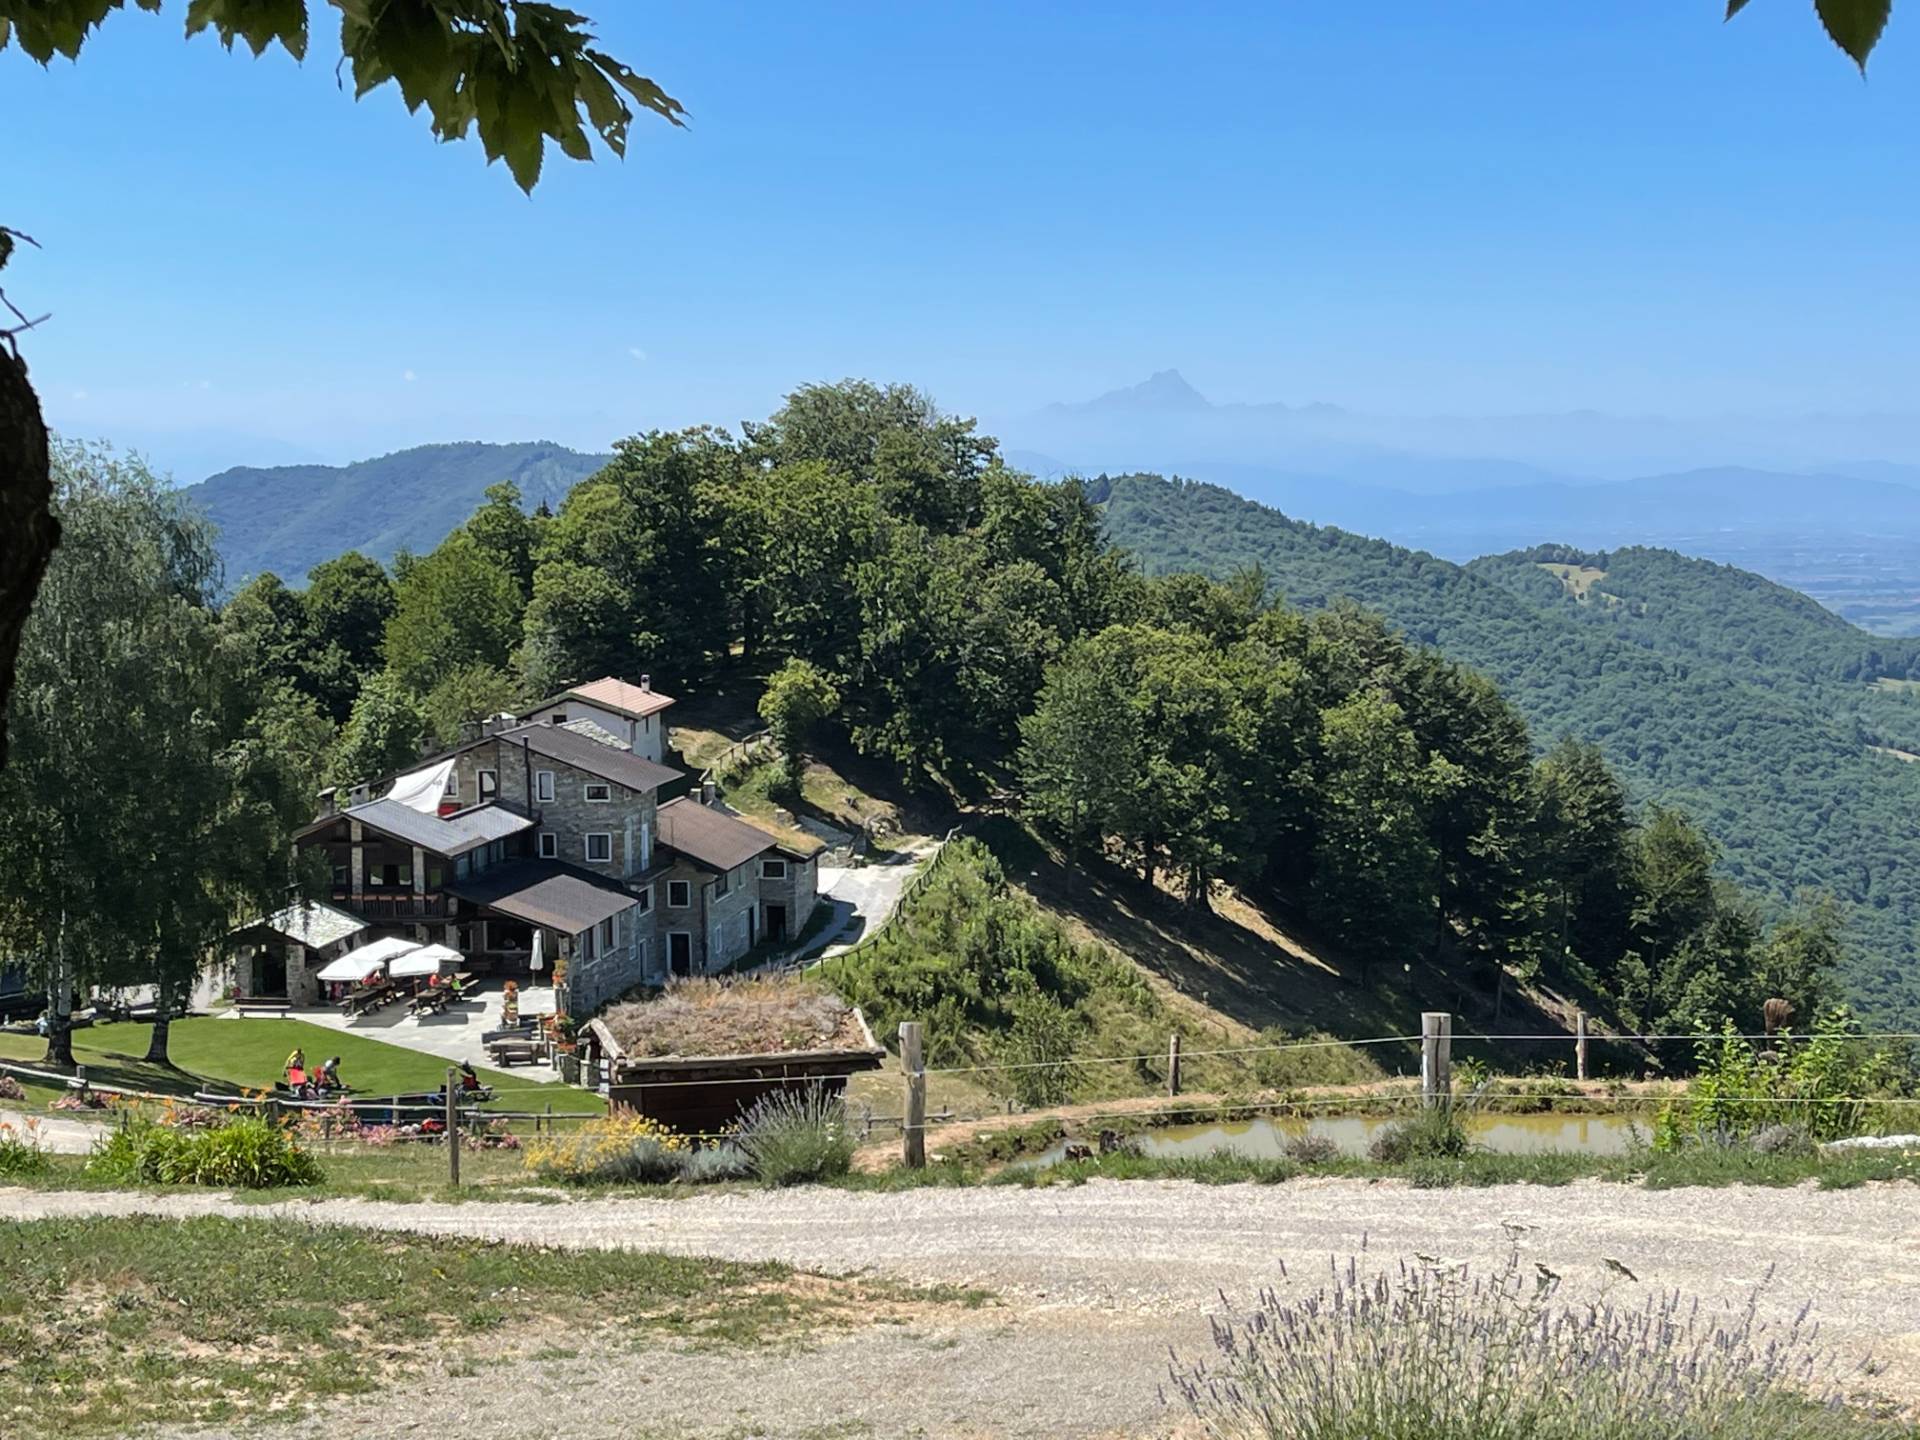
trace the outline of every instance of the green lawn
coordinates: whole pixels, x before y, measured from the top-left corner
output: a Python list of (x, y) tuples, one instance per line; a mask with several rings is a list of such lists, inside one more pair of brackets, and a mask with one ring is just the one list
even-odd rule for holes
[[(311, 1063), (338, 1055), (342, 1079), (358, 1093), (371, 1096), (438, 1088), (444, 1081), (448, 1062), (435, 1056), (294, 1019), (255, 1017), (236, 1019), (206, 1017), (175, 1022), (171, 1027), (170, 1051), (176, 1070), (144, 1062), (151, 1025), (117, 1022), (74, 1031), (75, 1056), (96, 1083), (182, 1095), (209, 1084), (217, 1088), (267, 1089), (282, 1075), (284, 1063), (294, 1047), (302, 1048)], [(538, 1086), (524, 1075), (480, 1068), (480, 1079), (499, 1088), (533, 1093), (503, 1094), (490, 1108), (508, 1110), (544, 1110), (549, 1102), (558, 1113), (596, 1112), (604, 1108), (600, 1096), (560, 1084)], [(44, 1042), (35, 1036), (0, 1035), (0, 1057), (34, 1065), (44, 1053)]]

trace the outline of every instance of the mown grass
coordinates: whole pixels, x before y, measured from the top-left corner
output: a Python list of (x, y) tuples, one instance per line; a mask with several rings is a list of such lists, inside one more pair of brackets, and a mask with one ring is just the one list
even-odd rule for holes
[(0, 1432), (16, 1440), (79, 1440), (173, 1420), (220, 1426), (300, 1411), (318, 1399), (371, 1391), (414, 1374), (528, 1354), (555, 1339), (752, 1346), (793, 1341), (819, 1327), (885, 1319), (908, 1303), (946, 1303), (967, 1297), (796, 1274), (787, 1267), (616, 1251), (572, 1252), (382, 1234), (280, 1220), (103, 1218), (0, 1223)]
[[(436, 1089), (445, 1081), (447, 1062), (438, 1057), (365, 1036), (337, 1031), (296, 1019), (202, 1017), (173, 1022), (168, 1043), (173, 1069), (144, 1061), (152, 1026), (121, 1022), (87, 1027), (73, 1032), (75, 1057), (94, 1083), (183, 1096), (208, 1085), (217, 1090), (270, 1088), (282, 1075), (286, 1059), (297, 1046), (312, 1063), (338, 1055), (342, 1078), (357, 1094), (372, 1096)], [(548, 1101), (560, 1112), (596, 1112), (604, 1106), (599, 1096), (568, 1086), (549, 1085), (535, 1092), (500, 1096), (490, 1109), (543, 1109)], [(38, 1066), (46, 1043), (31, 1035), (0, 1034), (0, 1058)], [(511, 1073), (481, 1068), (482, 1083), (531, 1092), (533, 1082)]]

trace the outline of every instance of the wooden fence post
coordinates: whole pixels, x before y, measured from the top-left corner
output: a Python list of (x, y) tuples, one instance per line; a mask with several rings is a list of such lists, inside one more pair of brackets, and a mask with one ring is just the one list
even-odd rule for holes
[(1177, 1031), (1170, 1035), (1167, 1074), (1167, 1092), (1170, 1097), (1176, 1097), (1180, 1094), (1181, 1078), (1181, 1037)]
[(1446, 1012), (1423, 1012), (1422, 1017), (1422, 1101), (1424, 1106), (1450, 1108), (1451, 1102), (1450, 1058), (1452, 1029), (1452, 1015)]
[(459, 1079), (457, 1068), (450, 1066), (447, 1071), (445, 1105), (446, 1141), (448, 1146), (449, 1184), (456, 1186), (460, 1185), (460, 1141), (458, 1112)]
[(1589, 1078), (1588, 1061), (1588, 1036), (1587, 1017), (1584, 1011), (1579, 1011), (1576, 1018), (1576, 1078), (1580, 1081), (1585, 1081)]
[(902, 1022), (899, 1028), (900, 1050), (905, 1081), (902, 1138), (902, 1161), (908, 1168), (925, 1168), (926, 1083), (922, 1048), (923, 1030), (920, 1022)]

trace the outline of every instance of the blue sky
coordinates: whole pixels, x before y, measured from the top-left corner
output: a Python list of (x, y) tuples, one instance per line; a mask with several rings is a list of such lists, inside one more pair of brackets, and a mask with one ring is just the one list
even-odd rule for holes
[(182, 6), (113, 18), (75, 66), (0, 52), (0, 218), (43, 242), (6, 272), (9, 294), (55, 317), (27, 341), (30, 364), (58, 428), (143, 446), (186, 482), (218, 464), (352, 458), (430, 439), (547, 437), (590, 448), (645, 427), (761, 416), (796, 382), (853, 374), (916, 381), (951, 408), (998, 418), (1125, 384), (1172, 365), (1216, 400), (1322, 401), (1393, 413), (1912, 411), (1920, 330), (1912, 257), (1920, 251), (1920, 28), (1897, 13), (1865, 83), (1825, 40), (1805, 0), (1758, 0), (1726, 26), (1717, 0), (1328, 5), (780, 5), (582, 0), (611, 51), (657, 79), (693, 113), (685, 133), (639, 119), (628, 159), (581, 166), (555, 158), (531, 200), (472, 143), (439, 147), (391, 91), (355, 103), (336, 86), (329, 36), (303, 67), (180, 38)]

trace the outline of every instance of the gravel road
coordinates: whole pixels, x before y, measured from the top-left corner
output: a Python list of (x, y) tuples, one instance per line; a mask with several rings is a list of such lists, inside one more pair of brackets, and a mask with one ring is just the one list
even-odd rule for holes
[[(1525, 1260), (1546, 1262), (1574, 1288), (1629, 1300), (1644, 1287), (1677, 1287), (1713, 1301), (1740, 1302), (1773, 1271), (1762, 1311), (1785, 1315), (1810, 1300), (1830, 1342), (1888, 1365), (1880, 1383), (1891, 1393), (1920, 1403), (1920, 1190), (1902, 1185), (1843, 1191), (1746, 1189), (1651, 1191), (1612, 1184), (1417, 1191), (1395, 1184), (1325, 1179), (1269, 1187), (1111, 1181), (1059, 1189), (931, 1189), (885, 1195), (814, 1189), (655, 1201), (440, 1205), (333, 1201), (260, 1207), (209, 1197), (0, 1191), (0, 1220), (58, 1213), (274, 1214), (327, 1222), (568, 1246), (641, 1248), (986, 1286), (1005, 1298), (1002, 1307), (933, 1316), (923, 1325), (826, 1337), (807, 1350), (728, 1357), (717, 1397), (713, 1357), (672, 1350), (602, 1352), (499, 1374), (483, 1385), (441, 1378), (327, 1418), (312, 1433), (391, 1435), (441, 1432), (479, 1440), (540, 1434), (604, 1437), (603, 1419), (624, 1403), (647, 1435), (813, 1437), (830, 1435), (1061, 1436), (1166, 1434), (1172, 1422), (1156, 1396), (1169, 1344), (1190, 1353), (1207, 1344), (1206, 1316), (1291, 1268), (1295, 1287), (1317, 1282), (1327, 1259), (1365, 1249), (1382, 1263), (1417, 1254), (1493, 1265), (1517, 1244)], [(541, 1401), (542, 1388), (590, 1379), (599, 1394), (591, 1413)], [(1608, 1258), (1635, 1273), (1637, 1284), (1609, 1271)]]

